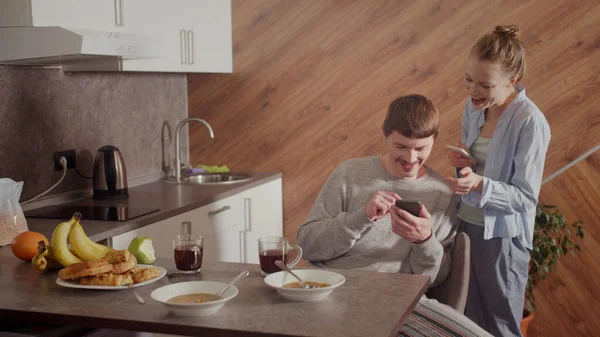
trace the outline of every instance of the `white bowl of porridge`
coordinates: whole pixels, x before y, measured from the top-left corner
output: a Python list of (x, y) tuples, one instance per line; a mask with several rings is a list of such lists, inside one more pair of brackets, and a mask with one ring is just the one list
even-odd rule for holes
[(154, 290), (151, 294), (152, 299), (164, 305), (174, 314), (180, 316), (202, 316), (212, 314), (220, 310), (225, 304), (228, 301), (235, 297), (238, 293), (238, 287), (232, 286), (225, 291), (221, 298), (214, 298), (214, 294), (227, 285), (227, 283), (214, 281), (190, 281), (171, 284)]
[(317, 301), (322, 300), (329, 296), (334, 289), (345, 283), (345, 277), (338, 273), (329, 270), (313, 269), (296, 269), (292, 271), (307, 284), (314, 286), (314, 288), (308, 289), (301, 288), (297, 279), (285, 271), (276, 272), (265, 277), (264, 282), (269, 286), (275, 289), (280, 295), (289, 300), (296, 301)]

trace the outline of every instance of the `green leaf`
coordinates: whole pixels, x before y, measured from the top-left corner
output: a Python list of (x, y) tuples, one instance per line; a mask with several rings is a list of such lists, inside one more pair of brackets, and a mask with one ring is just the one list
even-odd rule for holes
[(536, 209), (535, 222), (535, 229), (533, 235), (533, 246), (530, 252), (531, 261), (529, 267), (529, 276), (526, 287), (526, 304), (528, 309), (535, 308), (533, 289), (539, 281), (545, 280), (548, 274), (555, 269), (559, 260), (569, 252), (574, 256), (576, 251), (580, 251), (579, 245), (570, 239), (577, 237), (583, 240), (584, 234), (583, 227), (586, 225), (581, 221), (577, 221), (573, 223), (569, 224), (565, 221), (565, 217), (555, 205), (539, 205)]

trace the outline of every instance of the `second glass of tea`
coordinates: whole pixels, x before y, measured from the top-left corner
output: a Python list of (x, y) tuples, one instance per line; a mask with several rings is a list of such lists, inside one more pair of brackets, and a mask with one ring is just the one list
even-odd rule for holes
[(175, 264), (177, 269), (181, 272), (190, 274), (199, 272), (202, 266), (203, 248), (203, 237), (199, 235), (181, 234), (173, 238), (173, 244)]
[[(300, 260), (302, 256), (302, 248), (296, 245), (290, 244), (288, 239), (281, 237), (265, 237), (258, 239), (259, 257), (261, 272), (263, 276), (282, 270), (274, 264), (276, 260), (280, 260), (290, 268), (296, 265)], [(289, 262), (288, 254), (290, 250), (297, 250), (297, 256), (293, 261)]]

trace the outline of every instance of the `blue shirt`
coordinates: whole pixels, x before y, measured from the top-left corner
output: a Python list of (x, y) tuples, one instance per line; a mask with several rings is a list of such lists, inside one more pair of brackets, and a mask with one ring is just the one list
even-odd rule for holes
[[(483, 188), (481, 193), (474, 191), (462, 196), (462, 202), (484, 209), (484, 239), (498, 238), (510, 238), (518, 236), (524, 247), (532, 250), (532, 244), (535, 220), (536, 207), (542, 180), (545, 159), (550, 140), (550, 128), (543, 114), (538, 108), (525, 94), (525, 88), (517, 86), (518, 94), (502, 114), (489, 144), (486, 165), (483, 174)], [(462, 119), (462, 143), (470, 148), (480, 134), (480, 128), (485, 122), (484, 110), (475, 110), (469, 98), (466, 103)]]

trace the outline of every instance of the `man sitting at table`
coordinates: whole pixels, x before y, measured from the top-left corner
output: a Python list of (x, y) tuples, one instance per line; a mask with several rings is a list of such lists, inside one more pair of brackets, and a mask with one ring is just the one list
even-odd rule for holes
[[(430, 100), (421, 95), (414, 94), (397, 98), (390, 104), (382, 127), (387, 149), (384, 155), (345, 160), (333, 171), (322, 188), (307, 218), (297, 233), (297, 244), (303, 248), (303, 257), (316, 267), (339, 269), (358, 269), (382, 272), (421, 274), (429, 276), (434, 287), (448, 276), (450, 265), (450, 249), (457, 230), (453, 195), (443, 178), (432, 169), (424, 165), (430, 154), (439, 130), (439, 113)], [(465, 336), (490, 336), (460, 313), (436, 301), (423, 298), (404, 324), (401, 335), (421, 335), (425, 330), (452, 329)], [(397, 199), (417, 201), (421, 203), (419, 216), (414, 216), (394, 204)]]

